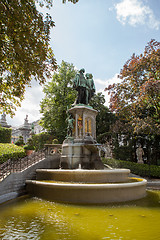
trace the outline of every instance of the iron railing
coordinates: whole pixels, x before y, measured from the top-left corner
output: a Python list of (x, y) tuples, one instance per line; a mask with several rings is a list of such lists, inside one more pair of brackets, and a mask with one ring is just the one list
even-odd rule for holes
[(9, 174), (17, 172), (20, 172), (26, 169), (36, 163), (39, 162), (44, 159), (45, 155), (45, 150), (40, 150), (42, 151), (34, 152), (30, 155), (23, 158), (20, 158), (16, 160), (14, 159), (10, 159), (5, 162), (1, 164), (0, 165), (0, 181), (7, 177)]

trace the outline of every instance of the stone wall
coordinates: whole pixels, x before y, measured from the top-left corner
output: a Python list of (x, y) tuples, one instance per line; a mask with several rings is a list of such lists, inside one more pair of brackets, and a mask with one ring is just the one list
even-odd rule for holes
[(58, 154), (56, 154), (51, 157), (44, 158), (43, 160), (33, 165), (25, 170), (21, 172), (13, 173), (11, 174), (2, 181), (0, 183), (0, 203), (2, 203), (17, 197), (21, 195), (26, 193), (25, 186), (26, 179), (27, 180), (35, 179), (36, 177), (36, 169), (55, 169), (59, 168), (60, 160), (60, 155)]

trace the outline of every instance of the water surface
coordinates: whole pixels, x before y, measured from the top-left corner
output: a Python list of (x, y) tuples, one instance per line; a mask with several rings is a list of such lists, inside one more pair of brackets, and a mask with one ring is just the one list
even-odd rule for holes
[(58, 240), (62, 239), (78, 240), (97, 240), (106, 239), (117, 240), (121, 239), (130, 240), (160, 240), (160, 191), (148, 191), (146, 198), (139, 200), (121, 204), (109, 204), (101, 206), (89, 205), (75, 205), (50, 202), (36, 198), (30, 198), (24, 197), (8, 203), (0, 205), (0, 239), (5, 240), (10, 240), (19, 239), (23, 240), (27, 239), (42, 240)]

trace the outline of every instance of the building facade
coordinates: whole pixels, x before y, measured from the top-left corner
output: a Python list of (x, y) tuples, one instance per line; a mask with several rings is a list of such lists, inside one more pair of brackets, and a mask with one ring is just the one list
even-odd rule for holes
[(22, 136), (25, 144), (27, 143), (28, 138), (32, 137), (31, 136), (31, 134), (38, 134), (45, 131), (43, 129), (39, 124), (39, 120), (35, 121), (31, 123), (29, 123), (28, 119), (28, 115), (26, 115), (26, 118), (24, 120), (24, 124), (18, 127), (14, 128), (12, 128), (12, 138), (11, 142), (14, 143), (18, 140), (19, 136)]

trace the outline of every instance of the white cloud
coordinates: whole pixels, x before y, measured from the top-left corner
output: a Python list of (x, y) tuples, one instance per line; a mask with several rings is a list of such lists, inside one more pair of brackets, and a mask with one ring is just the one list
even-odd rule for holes
[(41, 115), (39, 111), (40, 109), (40, 102), (44, 96), (44, 93), (41, 91), (43, 90), (42, 86), (39, 85), (38, 82), (32, 81), (31, 85), (33, 86), (31, 88), (27, 87), (25, 95), (25, 99), (22, 101), (21, 106), (22, 107), (17, 108), (17, 112), (16, 110), (15, 115), (12, 119), (8, 115), (7, 118), (7, 123), (12, 126), (18, 126), (23, 124), (25, 119), (26, 115), (28, 115), (28, 119), (30, 123), (34, 121), (39, 119)]
[(105, 102), (106, 100), (105, 104), (108, 108), (109, 106), (109, 104), (110, 96), (109, 96), (107, 91), (104, 91), (105, 88), (110, 85), (114, 83), (119, 83), (121, 81), (118, 77), (118, 76), (117, 72), (112, 78), (105, 80), (98, 79), (94, 79), (95, 85), (100, 84), (98, 85), (102, 85), (103, 86), (99, 88), (95, 88), (98, 90), (95, 92), (99, 93), (97, 92), (102, 92), (102, 93), (105, 97)]
[(105, 80), (98, 79), (94, 79), (95, 84), (99, 84), (105, 87), (106, 87), (111, 84), (120, 82), (120, 79), (118, 77), (118, 73), (116, 73), (112, 78)]
[(124, 26), (127, 22), (128, 23), (132, 26), (137, 26), (138, 24), (143, 25), (147, 24), (148, 27), (158, 30), (160, 25), (160, 21), (159, 21), (156, 19), (152, 10), (149, 6), (145, 5), (144, 4), (141, 0), (122, 0), (122, 1), (116, 4), (115, 5), (117, 16), (118, 21), (120, 21)]
[(94, 82), (99, 84), (102, 85), (106, 86), (106, 80), (96, 79), (94, 79)]

